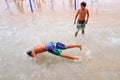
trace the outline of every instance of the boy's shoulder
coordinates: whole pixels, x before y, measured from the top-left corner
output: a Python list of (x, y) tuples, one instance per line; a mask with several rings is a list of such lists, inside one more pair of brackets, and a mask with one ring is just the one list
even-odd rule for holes
[(82, 10), (80, 9), (76, 10), (79, 12)]
[(78, 9), (79, 12), (81, 9)]
[(84, 8), (86, 9), (87, 12), (88, 10), (88, 8)]

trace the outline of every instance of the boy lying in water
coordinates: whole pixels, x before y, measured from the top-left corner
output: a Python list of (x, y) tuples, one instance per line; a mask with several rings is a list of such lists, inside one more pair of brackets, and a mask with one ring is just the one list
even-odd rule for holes
[(66, 45), (60, 42), (49, 42), (45, 44), (39, 44), (34, 47), (33, 48), (33, 49), (27, 52), (28, 55), (34, 58), (35, 61), (38, 62), (37, 54), (41, 54), (40, 53), (48, 51), (49, 52), (55, 55), (70, 59), (74, 59), (82, 61), (81, 60), (83, 59), (78, 58), (80, 57), (70, 55), (68, 54), (63, 53), (62, 50), (72, 48), (80, 48), (78, 49), (82, 50), (82, 48), (80, 44), (68, 44)]

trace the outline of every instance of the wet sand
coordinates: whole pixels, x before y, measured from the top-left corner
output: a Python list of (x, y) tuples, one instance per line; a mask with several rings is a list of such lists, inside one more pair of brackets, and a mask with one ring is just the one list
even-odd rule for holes
[[(119, 55), (120, 49), (119, 51), (120, 43), (120, 14), (120, 8), (119, 6), (120, 2), (119, 0), (113, 1), (115, 0), (100, 0), (99, 3), (98, 13), (96, 13), (96, 6), (92, 8), (89, 0), (85, 0), (88, 4), (88, 6), (87, 6), (90, 11), (90, 17), (89, 22), (86, 26), (85, 35), (81, 36), (80, 32), (77, 38), (74, 37), (75, 27), (73, 24), (74, 17), (76, 12), (72, 6), (74, 4), (69, 2), (71, 0), (61, 1), (47, 2), (46, 3), (41, 1), (41, 10), (39, 11), (35, 10), (34, 14), (31, 13), (28, 5), (26, 1), (24, 6), (25, 12), (24, 14), (20, 13), (15, 7), (11, 10), (13, 14), (11, 15), (8, 10), (4, 10), (6, 5), (2, 4), (0, 7), (1, 8), (0, 13), (0, 64), (1, 62), (0, 71), (0, 80), (39, 80), (37, 79), (44, 80), (98, 80), (118, 80), (120, 79), (119, 74), (120, 76), (120, 57), (119, 59), (120, 53)], [(90, 52), (89, 56), (91, 56), (91, 59), (90, 59), (80, 52), (79, 49), (75, 49), (65, 50), (64, 52), (71, 54), (71, 55), (82, 56), (82, 58), (86, 58), (81, 62), (76, 62), (72, 60), (66, 59), (59, 57), (53, 55), (47, 52), (44, 53), (40, 55), (38, 55), (39, 59), (39, 63), (36, 63), (24, 53), (28, 50), (29, 50), (36, 44), (48, 42), (49, 41), (60, 41), (67, 44), (70, 43), (82, 43), (84, 51), (88, 54)], [(4, 3), (4, 1), (0, 1), (2, 3)], [(12, 3), (11, 1), (11, 5), (15, 5)], [(77, 7), (78, 9), (78, 4)]]

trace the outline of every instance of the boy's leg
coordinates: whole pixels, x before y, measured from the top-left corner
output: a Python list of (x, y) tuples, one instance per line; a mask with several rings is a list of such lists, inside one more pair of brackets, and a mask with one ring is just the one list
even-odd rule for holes
[(82, 35), (84, 35), (84, 30), (82, 30)]
[(81, 60), (79, 57), (70, 55), (69, 54), (61, 53), (61, 57), (67, 58), (70, 59), (74, 59)]
[(77, 24), (76, 29), (75, 35), (74, 35), (76, 38), (80, 29), (80, 25)]
[(66, 49), (72, 48), (76, 48), (76, 47), (80, 49), (81, 51), (82, 49), (82, 45), (80, 44), (68, 44), (64, 46), (66, 47)]
[(82, 33), (81, 31), (82, 35), (84, 35), (85, 31), (84, 32), (85, 27), (85, 23), (81, 25)]
[(78, 31), (77, 33), (76, 31), (74, 36), (77, 37)]

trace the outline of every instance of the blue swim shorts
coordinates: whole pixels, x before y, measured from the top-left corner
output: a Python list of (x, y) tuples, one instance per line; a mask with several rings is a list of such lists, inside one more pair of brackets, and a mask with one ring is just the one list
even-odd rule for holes
[(59, 42), (48, 42), (46, 45), (46, 50), (51, 53), (58, 56), (62, 56), (61, 55), (62, 50), (66, 49), (65, 45), (63, 43)]

